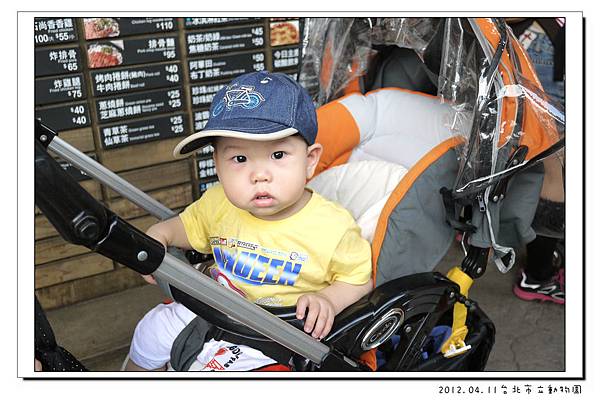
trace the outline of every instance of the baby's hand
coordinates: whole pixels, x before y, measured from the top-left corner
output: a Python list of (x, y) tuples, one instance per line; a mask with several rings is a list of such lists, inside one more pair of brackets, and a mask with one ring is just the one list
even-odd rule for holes
[(330, 331), (334, 321), (335, 313), (334, 307), (330, 300), (323, 295), (316, 293), (311, 293), (300, 296), (297, 302), (296, 317), (299, 319), (303, 319), (307, 308), (308, 308), (308, 315), (307, 315), (304, 327), (304, 331), (308, 333), (312, 333), (312, 337), (319, 339), (324, 338)]

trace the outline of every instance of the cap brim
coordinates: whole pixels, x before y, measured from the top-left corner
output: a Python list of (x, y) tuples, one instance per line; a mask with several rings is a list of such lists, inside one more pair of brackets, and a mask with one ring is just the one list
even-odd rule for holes
[(259, 134), (228, 130), (203, 130), (188, 136), (176, 145), (173, 151), (173, 157), (180, 158), (189, 156), (193, 151), (203, 147), (212, 141), (210, 140), (215, 137), (226, 137), (244, 139), (255, 141), (270, 141), (284, 138), (297, 133), (298, 131), (294, 128), (285, 128), (285, 129), (271, 133)]

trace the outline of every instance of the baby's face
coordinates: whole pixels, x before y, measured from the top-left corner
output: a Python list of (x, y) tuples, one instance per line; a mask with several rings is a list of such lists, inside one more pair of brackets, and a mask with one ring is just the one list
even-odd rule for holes
[(271, 141), (254, 141), (242, 139), (221, 137), (216, 141), (214, 157), (218, 176), (227, 197), (236, 207), (248, 211), (255, 216), (267, 220), (279, 220), (295, 213), (305, 204), (306, 196), (304, 187), (307, 181), (313, 174), (321, 152), (321, 145), (317, 144), (308, 147), (301, 137), (291, 136), (279, 140)]

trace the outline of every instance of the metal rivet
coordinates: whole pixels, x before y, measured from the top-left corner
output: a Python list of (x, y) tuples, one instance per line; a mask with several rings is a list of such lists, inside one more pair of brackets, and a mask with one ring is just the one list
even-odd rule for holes
[(516, 159), (512, 161), (513, 166), (514, 165), (516, 165), (520, 162)]
[(407, 334), (411, 332), (412, 330), (411, 326), (407, 326), (404, 331), (406, 332), (404, 333), (408, 333)]
[(476, 272), (478, 274), (480, 274), (482, 272), (482, 268), (478, 268)]
[(148, 253), (145, 251), (140, 251), (137, 256), (137, 259), (142, 262), (147, 260), (148, 256)]
[(44, 142), (48, 140), (46, 139), (48, 139), (46, 135), (41, 135), (40, 138), (41, 141)]
[(449, 298), (451, 299), (455, 297), (455, 293), (453, 291), (449, 293)]
[(497, 202), (499, 198), (497, 195), (493, 197), (493, 201), (496, 202)]

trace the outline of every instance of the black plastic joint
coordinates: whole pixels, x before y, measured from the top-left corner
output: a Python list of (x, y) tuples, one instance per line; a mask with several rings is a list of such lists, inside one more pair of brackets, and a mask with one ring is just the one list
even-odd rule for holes
[(468, 249), (467, 254), (463, 260), (461, 267), (462, 271), (474, 279), (481, 277), (485, 273), (488, 260), (489, 248), (481, 248), (471, 245), (470, 245)]
[(152, 273), (159, 267), (163, 260), (166, 251), (163, 245), (159, 242), (145, 234), (113, 213), (109, 218), (109, 226), (108, 233), (104, 239), (98, 243), (94, 250), (95, 251), (132, 269), (141, 274), (148, 275)]
[(46, 149), (57, 134), (52, 130), (46, 126), (39, 120), (35, 118), (35, 136), (36, 140), (40, 142)]
[(323, 361), (321, 362), (319, 370), (324, 371), (371, 371), (368, 367), (360, 363), (358, 363), (339, 353), (333, 350), (327, 354)]

